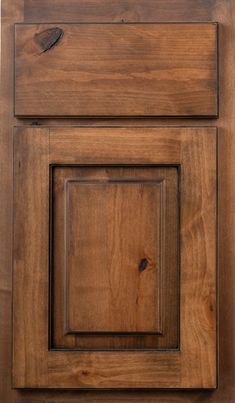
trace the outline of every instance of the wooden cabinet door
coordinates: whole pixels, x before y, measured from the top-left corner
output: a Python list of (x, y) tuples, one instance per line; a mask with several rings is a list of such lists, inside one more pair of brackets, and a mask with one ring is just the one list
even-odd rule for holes
[(14, 386), (20, 388), (215, 388), (217, 383), (216, 344), (216, 203), (217, 137), (215, 128), (176, 128), (148, 127), (79, 128), (17, 127), (14, 134), (14, 219), (13, 380)]

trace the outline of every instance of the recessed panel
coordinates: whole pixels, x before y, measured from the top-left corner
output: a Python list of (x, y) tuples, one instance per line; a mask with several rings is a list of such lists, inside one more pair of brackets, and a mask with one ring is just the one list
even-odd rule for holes
[(102, 348), (154, 348), (177, 346), (178, 313), (178, 270), (177, 249), (178, 201), (177, 168), (145, 167), (122, 167), (66, 167), (54, 167), (52, 171), (52, 286), (53, 305), (52, 320), (54, 338), (53, 343), (55, 347)]

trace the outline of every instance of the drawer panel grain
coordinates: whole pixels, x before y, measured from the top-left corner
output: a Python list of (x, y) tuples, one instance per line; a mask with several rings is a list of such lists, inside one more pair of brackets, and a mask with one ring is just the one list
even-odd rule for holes
[(179, 23), (169, 24), (149, 23), (105, 23), (79, 24), (16, 24), (15, 29), (15, 116), (22, 116), (189, 116), (217, 116), (217, 23)]

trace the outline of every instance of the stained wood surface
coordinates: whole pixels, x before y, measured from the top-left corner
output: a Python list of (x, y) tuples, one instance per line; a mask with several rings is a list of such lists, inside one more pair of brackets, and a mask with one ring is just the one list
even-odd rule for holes
[[(141, 167), (70, 167), (56, 166), (52, 172), (53, 183), (52, 196), (53, 205), (52, 220), (52, 248), (53, 330), (52, 347), (120, 349), (147, 348), (178, 348), (179, 279), (178, 254), (178, 177), (177, 168)], [(94, 335), (100, 332), (106, 333), (104, 337)], [(124, 333), (126, 337), (121, 337), (118, 333)]]
[(195, 0), (116, 0), (88, 0), (69, 0), (69, 7), (65, 7), (64, 0), (56, 0), (56, 7), (54, 7), (46, 0), (41, 0), (40, 3), (36, 0), (25, 0), (24, 18), (26, 22), (41, 22), (43, 23), (52, 21), (87, 22), (108, 22), (112, 21), (117, 22), (151, 22), (155, 21), (166, 22), (170, 22), (181, 21), (186, 22), (215, 21), (219, 20), (214, 11), (214, 6), (218, 6), (221, 4), (216, 4), (214, 0), (210, 1), (200, 0), (195, 2)]
[[(227, 77), (233, 77), (234, 63), (234, 27), (235, 14), (234, 3), (229, 0), (197, 0), (115, 0), (111, 3), (107, 0), (67, 0), (65, 8), (64, 0), (54, 0), (53, 3), (46, 0), (15, 0), (11, 2), (2, 0), (2, 49), (1, 92), (1, 145), (0, 150), (2, 169), (1, 182), (0, 237), (1, 235), (0, 249), (1, 261), (0, 270), (1, 290), (0, 317), (5, 326), (0, 326), (0, 373), (0, 397), (6, 403), (49, 403), (53, 401), (63, 403), (88, 402), (93, 403), (110, 402), (141, 403), (139, 402), (180, 403), (189, 402), (233, 403), (235, 398), (234, 379), (235, 366), (234, 353), (234, 301), (235, 272), (234, 267), (235, 252), (234, 245), (235, 240), (233, 218), (235, 195), (233, 183), (235, 142), (234, 137), (234, 89), (235, 81)], [(10, 224), (12, 215), (12, 133), (11, 126), (38, 123), (34, 119), (17, 119), (12, 117), (13, 93), (12, 68), (13, 64), (13, 24), (20, 21), (33, 22), (69, 21), (73, 22), (122, 21), (157, 22), (180, 21), (184, 22), (195, 21), (220, 21), (220, 117), (217, 121), (213, 120), (195, 119), (190, 120), (192, 126), (217, 125), (219, 129), (219, 214), (220, 218), (219, 233), (219, 282), (218, 286), (220, 295), (219, 310), (219, 388), (215, 391), (139, 391), (92, 391), (14, 390), (11, 385), (11, 352), (12, 322), (11, 313), (12, 277), (11, 264), (12, 228)], [(118, 125), (123, 124), (132, 125), (137, 123), (130, 119), (122, 120), (113, 119), (111, 123), (103, 119), (80, 120), (76, 124), (86, 125)], [(138, 124), (144, 126), (160, 124), (165, 125), (189, 124), (186, 119), (157, 120), (143, 119)], [(39, 119), (40, 124), (64, 125), (65, 124), (74, 125), (75, 120), (61, 119)]]
[(161, 223), (162, 213), (160, 207), (162, 192), (161, 185), (157, 183), (138, 183), (125, 182), (124, 178), (107, 183), (92, 182), (92, 178), (85, 183), (76, 179), (67, 181), (66, 234), (67, 282), (66, 298), (67, 302), (67, 324), (69, 332), (110, 332), (133, 333), (140, 332), (161, 333), (160, 292), (160, 261)]
[(217, 24), (208, 24), (45, 24), (16, 25), (15, 41), (16, 45), (15, 62), (15, 112), (17, 116), (188, 116), (217, 116)]
[[(77, 128), (69, 128), (71, 136), (60, 142), (65, 129), (33, 128), (17, 128), (15, 132), (15, 143), (14, 158), (15, 176), (14, 209), (15, 213), (14, 228), (15, 237), (14, 246), (14, 321), (13, 360), (13, 386), (20, 388), (122, 388), (215, 388), (217, 376), (216, 353), (216, 159), (216, 128), (145, 128), (143, 137), (143, 128), (91, 128), (87, 138), (87, 129)], [(113, 164), (119, 159), (121, 164), (146, 164), (146, 152), (150, 147), (154, 150), (150, 157), (149, 165), (180, 165), (181, 179), (180, 189), (181, 193), (180, 210), (181, 221), (180, 228), (180, 346), (180, 350), (152, 351), (50, 351), (50, 341), (48, 337), (49, 278), (48, 274), (49, 260), (49, 228), (48, 187), (49, 169), (51, 164), (66, 164), (72, 148), (77, 150), (85, 137), (82, 149), (86, 151), (83, 156), (85, 164), (97, 163), (97, 158), (102, 165)], [(114, 131), (116, 138), (116, 147), (110, 156), (110, 151), (113, 147), (108, 134)], [(23, 196), (30, 205), (29, 213), (22, 214)], [(94, 154), (91, 146), (98, 137), (103, 140), (96, 142), (96, 153)], [(27, 290), (26, 294), (34, 297), (25, 299), (22, 295), (22, 289)], [(81, 164), (79, 153), (73, 164)], [(35, 223), (35, 216), (40, 223), (39, 232)], [(26, 245), (30, 238), (30, 245)]]
[[(48, 150), (49, 140), (43, 129), (38, 129), (35, 137), (32, 129), (28, 131), (28, 136), (24, 136), (24, 130), (18, 132), (19, 136), (15, 137), (14, 150), (15, 159), (14, 176), (16, 180), (14, 190), (14, 244), (13, 253), (14, 257), (13, 274), (14, 293), (13, 298), (13, 360), (14, 364), (13, 373), (14, 380), (16, 372), (20, 384), (23, 380), (24, 374), (28, 373), (29, 383), (34, 382), (39, 375), (38, 386), (45, 384), (46, 380), (47, 363), (46, 358), (47, 353), (46, 349), (49, 317), (48, 306), (48, 289), (45, 276), (49, 251), (48, 239), (44, 236), (48, 226), (49, 216), (49, 188), (47, 170), (49, 158)], [(33, 362), (29, 357), (35, 356), (36, 350), (41, 352), (40, 362)], [(22, 321), (29, 324), (27, 333), (23, 332)], [(33, 277), (28, 273), (26, 267), (31, 268)], [(29, 285), (33, 279), (34, 287)]]

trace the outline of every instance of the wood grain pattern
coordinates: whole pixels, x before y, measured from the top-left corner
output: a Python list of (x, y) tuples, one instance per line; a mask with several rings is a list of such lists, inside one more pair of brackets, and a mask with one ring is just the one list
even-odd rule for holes
[(13, 89), (12, 70), (14, 55), (14, 48), (12, 38), (12, 26), (14, 20), (23, 21), (23, 0), (18, 0), (10, 2), (3, 0), (1, 3), (1, 76), (0, 85), (1, 89), (0, 110), (1, 119), (0, 130), (0, 181), (1, 185), (0, 204), (0, 308), (0, 370), (1, 374), (0, 379), (0, 398), (3, 402), (10, 403), (16, 399), (16, 395), (12, 389), (11, 379), (12, 365), (12, 236), (12, 192), (13, 188), (12, 155), (12, 127), (15, 123), (12, 112), (13, 98)]
[[(15, 159), (15, 181), (17, 190), (15, 194), (15, 233), (14, 278), (14, 325), (21, 319), (21, 325), (14, 334), (14, 387), (80, 388), (205, 388), (215, 388), (217, 376), (216, 355), (216, 128), (177, 128), (170, 130), (166, 128), (145, 129), (145, 136), (141, 138), (142, 128), (136, 128), (126, 136), (125, 129), (115, 129), (119, 145), (112, 156), (114, 162), (128, 146), (131, 151), (128, 158), (123, 156), (122, 164), (135, 162), (139, 164), (145, 163), (145, 154), (142, 155), (142, 148), (151, 146), (154, 133), (156, 155), (152, 154), (152, 164), (179, 164), (181, 168), (181, 187), (182, 197), (180, 205), (182, 220), (180, 228), (181, 246), (180, 252), (181, 268), (180, 323), (180, 351), (105, 352), (93, 351), (48, 351), (48, 299), (47, 294), (49, 278), (48, 273), (48, 241), (49, 223), (47, 219), (47, 209), (49, 165), (55, 162), (55, 145), (64, 129), (38, 129), (16, 128)], [(87, 162), (89, 164), (93, 154), (91, 146), (100, 130), (103, 141), (96, 145), (96, 154), (103, 165), (110, 163), (109, 151), (112, 147), (108, 135), (109, 129), (93, 128), (93, 136), (88, 137), (85, 144), (91, 155)], [(65, 160), (72, 147), (79, 149), (80, 140), (88, 129), (70, 128), (74, 140), (63, 144), (63, 152), (60, 148), (60, 158)], [(22, 181), (26, 200), (30, 200), (30, 208), (27, 218), (21, 212), (22, 202), (16, 203)], [(177, 154), (177, 159), (165, 160), (165, 152), (161, 155), (164, 133), (168, 142), (165, 148), (172, 148)], [(31, 300), (23, 298), (21, 294), (22, 286), (26, 288), (29, 295), (33, 295), (33, 306)], [(33, 307), (41, 307), (35, 326), (28, 327), (35, 319), (37, 312)], [(40, 225), (40, 231), (35, 231), (35, 218), (36, 210)], [(38, 189), (41, 199), (32, 192), (32, 179), (35, 183), (34, 190)], [(28, 240), (28, 235), (31, 235), (30, 247), (25, 246)], [(78, 154), (74, 164), (81, 164)], [(196, 190), (192, 198), (192, 187)], [(26, 314), (28, 321), (22, 319)], [(35, 147), (31, 145), (35, 138)], [(41, 152), (36, 152), (39, 145)], [(19, 165), (24, 155), (23, 164)], [(19, 348), (23, 342), (24, 349)], [(140, 140), (143, 146), (139, 148)]]
[[(48, 237), (43, 236), (47, 230), (49, 221), (49, 187), (47, 174), (49, 157), (48, 151), (49, 141), (47, 129), (38, 129), (36, 134), (34, 129), (28, 129), (27, 133), (19, 128), (14, 144), (14, 175), (15, 179), (14, 194), (14, 243), (13, 282), (14, 286), (13, 305), (13, 320), (14, 324), (13, 331), (13, 360), (14, 364), (13, 373), (13, 381), (22, 382), (26, 373), (30, 384), (37, 379), (37, 388), (46, 384), (47, 361), (46, 363), (48, 340), (48, 270), (47, 266), (49, 250)], [(34, 359), (40, 350), (40, 362)], [(23, 321), (28, 331), (24, 331)]]
[[(177, 234), (178, 228), (178, 187), (177, 168), (141, 167), (84, 167), (55, 166), (53, 170), (53, 189), (52, 196), (53, 204), (52, 225), (53, 231), (52, 252), (53, 278), (52, 282), (53, 294), (53, 338), (52, 343), (53, 347), (90, 349), (177, 348), (178, 344), (178, 315), (179, 303), (178, 299), (179, 281), (177, 252), (178, 246)], [(105, 336), (94, 337), (97, 332), (106, 332)], [(154, 335), (139, 336), (138, 333), (155, 333)], [(83, 331), (89, 333), (81, 337), (78, 333)], [(118, 333), (125, 333), (125, 337), (121, 337)], [(137, 333), (131, 337), (128, 333)]]
[[(161, 326), (160, 299), (160, 253), (159, 246), (161, 241), (160, 228), (161, 217), (160, 204), (162, 193), (159, 183), (135, 183), (114, 181), (107, 184), (96, 182), (83, 183), (76, 179), (67, 181), (67, 192), (68, 203), (66, 207), (67, 211), (66, 236), (67, 249), (65, 253), (67, 257), (67, 320), (68, 332), (119, 332), (124, 333), (141, 332), (162, 333)], [(145, 256), (149, 256), (146, 271), (141, 261), (146, 260)]]
[[(158, 248), (161, 244), (161, 222), (164, 218), (161, 209), (161, 201), (163, 189), (162, 181), (156, 180), (144, 182), (144, 179), (125, 180), (122, 176), (118, 179), (101, 179), (97, 177), (88, 179), (70, 178), (66, 182), (66, 232), (67, 282), (67, 324), (69, 332), (150, 332), (161, 333), (160, 292), (160, 258), (162, 251)], [(149, 256), (148, 269), (142, 276), (141, 263), (145, 256)], [(137, 235), (141, 236), (139, 241)]]
[(155, 21), (166, 22), (184, 21), (187, 22), (209, 21), (217, 20), (214, 14), (214, 9), (217, 5), (214, 0), (150, 0), (111, 0), (82, 0), (69, 0), (69, 6), (65, 6), (64, 0), (57, 0), (54, 7), (46, 0), (41, 0), (40, 3), (36, 0), (25, 0), (25, 11), (24, 15), (27, 22), (42, 22), (42, 23), (54, 21), (85, 22), (108, 22), (112, 21), (119, 22), (151, 22)]
[[(148, 128), (144, 127), (140, 128), (126, 127), (93, 127), (80, 128), (75, 132), (74, 127), (65, 127), (61, 128), (55, 127), (50, 128), (51, 159), (54, 164), (75, 164), (77, 160), (81, 164), (102, 164), (105, 155), (107, 163), (112, 164), (138, 164), (139, 160), (139, 156), (140, 152), (142, 164), (154, 164), (156, 160), (163, 163), (177, 163), (181, 150), (181, 139), (178, 128), (170, 127), (165, 129), (161, 129), (156, 139), (156, 128)], [(124, 136), (126, 147), (123, 147), (123, 140)], [(133, 135), (136, 141), (133, 144)], [(99, 153), (96, 152), (99, 148)]]
[[(217, 116), (217, 24), (210, 24), (59, 24), (55, 26), (51, 24), (24, 24), (16, 25), (15, 39), (16, 43), (15, 74), (15, 112), (17, 116), (198, 116)], [(55, 46), (46, 52), (35, 39), (52, 29), (63, 31), (63, 36)]]
[[(0, 319), (4, 326), (0, 326), (0, 397), (4, 403), (69, 403), (85, 402), (94, 403), (108, 402), (137, 403), (143, 402), (154, 403), (181, 403), (190, 402), (233, 403), (235, 399), (234, 378), (235, 367), (234, 352), (234, 292), (235, 280), (234, 261), (235, 257), (234, 238), (234, 207), (235, 195), (233, 183), (234, 171), (234, 154), (235, 150), (234, 131), (235, 104), (234, 99), (234, 37), (235, 3), (229, 0), (113, 0), (111, 4), (110, 0), (66, 0), (55, 0), (51, 2), (34, 0), (2, 0), (2, 25), (1, 106), (1, 145), (0, 150), (1, 160), (0, 233), (0, 254), (1, 258), (0, 273), (1, 286), (0, 293)], [(217, 121), (213, 120), (195, 119), (190, 120), (191, 124), (200, 126), (215, 125), (219, 126), (219, 214), (220, 218), (219, 233), (219, 264), (220, 268), (219, 281), (220, 300), (219, 307), (220, 316), (219, 327), (220, 332), (219, 345), (219, 388), (214, 391), (201, 390), (183, 391), (168, 390), (162, 391), (100, 391), (13, 390), (11, 386), (11, 289), (11, 258), (10, 254), (12, 233), (11, 223), (12, 207), (11, 199), (12, 189), (12, 126), (36, 123), (58, 125), (116, 125), (125, 124), (129, 126), (138, 123), (132, 119), (108, 121), (104, 119), (77, 120), (61, 119), (17, 119), (12, 116), (13, 94), (12, 68), (13, 64), (13, 24), (20, 21), (33, 22), (69, 21), (74, 22), (82, 21), (87, 22), (122, 21), (152, 22), (177, 21), (187, 22), (200, 21), (220, 21), (220, 117)], [(157, 120), (143, 119), (137, 125), (189, 125), (186, 119)]]

